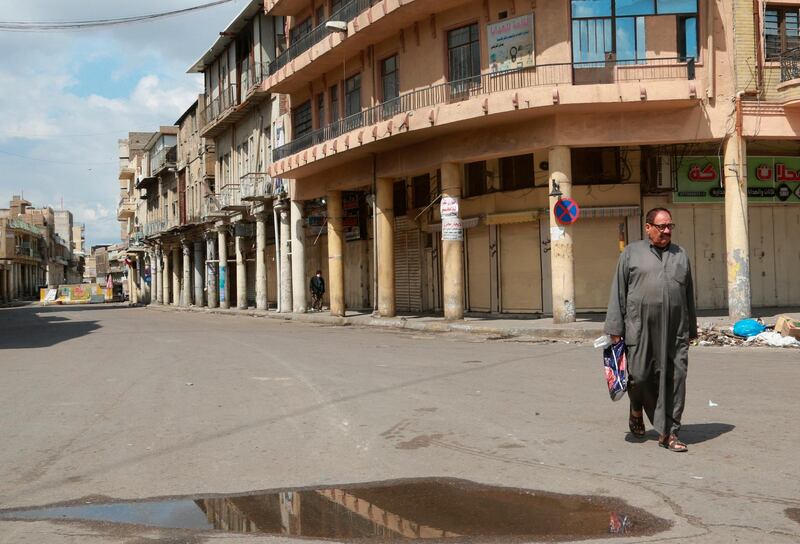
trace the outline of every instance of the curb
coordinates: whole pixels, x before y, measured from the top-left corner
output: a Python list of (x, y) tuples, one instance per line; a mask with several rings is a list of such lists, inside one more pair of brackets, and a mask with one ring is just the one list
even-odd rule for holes
[(191, 307), (178, 307), (159, 305), (138, 305), (146, 309), (165, 312), (173, 311), (180, 312), (192, 312), (219, 315), (264, 318), (332, 326), (355, 326), (376, 327), (386, 329), (401, 329), (428, 332), (456, 332), (496, 336), (494, 339), (527, 338), (538, 340), (556, 340), (587, 341), (593, 340), (603, 332), (599, 329), (546, 327), (548, 328), (528, 328), (520, 327), (502, 328), (459, 322), (415, 322), (402, 317), (398, 318), (381, 318), (370, 316), (346, 317), (337, 317), (319, 314), (277, 313), (262, 310), (214, 309)]

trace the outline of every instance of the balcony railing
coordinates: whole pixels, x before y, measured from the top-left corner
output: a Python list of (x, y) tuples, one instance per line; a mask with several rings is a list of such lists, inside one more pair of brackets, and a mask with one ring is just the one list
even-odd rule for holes
[(142, 225), (142, 232), (144, 236), (150, 236), (158, 234), (166, 230), (167, 229), (167, 225), (166, 221), (152, 221), (154, 222), (149, 222)]
[(414, 90), (339, 120), (323, 128), (303, 134), (284, 145), (273, 150), (273, 161), (278, 161), (299, 152), (357, 129), (385, 121), (401, 113), (438, 105), (456, 103), (484, 95), (505, 91), (534, 87), (558, 85), (610, 83), (616, 81), (632, 81), (670, 79), (694, 79), (694, 59), (663, 58), (640, 61), (614, 61), (549, 64), (490, 73)]
[(285, 66), (294, 59), (310, 49), (316, 44), (322, 41), (332, 32), (324, 26), (328, 21), (341, 21), (347, 23), (353, 20), (361, 13), (367, 9), (373, 4), (375, 0), (352, 0), (335, 12), (326, 20), (306, 34), (297, 39), (283, 52), (274, 59), (269, 65), (269, 75), (272, 75)]
[(240, 103), (240, 95), (238, 91), (238, 85), (234, 83), (223, 89), (219, 95), (211, 100), (207, 101), (204, 111), (203, 127), (215, 121), (231, 108)]
[(240, 177), (241, 195), (241, 199), (245, 201), (252, 200), (259, 200), (272, 198), (274, 196), (272, 180), (268, 174), (264, 173), (248, 173)]
[(246, 208), (246, 204), (244, 204), (242, 200), (241, 185), (238, 183), (229, 183), (222, 186), (218, 197), (220, 206), (223, 211), (232, 211)]
[(177, 160), (177, 145), (169, 147), (165, 147), (153, 155), (150, 160), (150, 170), (151, 176), (155, 176), (162, 170), (169, 167), (175, 167)]
[(785, 52), (780, 56), (781, 76), (780, 81), (783, 83), (791, 80), (800, 78), (800, 48), (794, 48)]

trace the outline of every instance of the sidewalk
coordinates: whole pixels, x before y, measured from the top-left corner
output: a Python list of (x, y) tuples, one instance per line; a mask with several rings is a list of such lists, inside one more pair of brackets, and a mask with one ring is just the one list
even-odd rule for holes
[[(238, 309), (212, 309), (197, 307), (181, 307), (149, 304), (148, 309), (164, 311), (185, 311), (227, 315), (261, 317), (335, 326), (353, 326), (376, 327), (433, 332), (456, 332), (480, 334), (498, 338), (520, 338), (538, 340), (565, 340), (586, 341), (593, 340), (603, 334), (603, 322), (606, 316), (602, 313), (578, 314), (576, 322), (567, 324), (554, 324), (552, 317), (522, 316), (466, 316), (463, 321), (449, 322), (442, 317), (434, 315), (404, 315), (391, 318), (376, 317), (369, 313), (348, 311), (345, 317), (333, 317), (327, 312), (295, 313), (278, 313), (274, 310)], [(701, 312), (697, 322), (701, 328), (720, 330), (728, 328), (733, 324), (730, 318), (721, 310)], [(763, 317), (765, 324), (774, 325), (777, 315), (788, 314), (800, 320), (800, 308), (764, 308), (754, 310), (755, 317)]]

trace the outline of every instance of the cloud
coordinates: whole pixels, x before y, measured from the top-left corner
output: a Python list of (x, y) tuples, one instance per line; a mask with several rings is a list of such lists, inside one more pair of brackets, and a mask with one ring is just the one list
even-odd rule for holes
[[(93, 32), (33, 33), (0, 33), (0, 47), (5, 52), (0, 61), (0, 86), (4, 94), (0, 107), (0, 207), (5, 207), (13, 194), (22, 194), (36, 206), (49, 205), (72, 210), (76, 222), (86, 224), (87, 244), (118, 242), (120, 229), (115, 217), (118, 198), (118, 139), (126, 137), (128, 131), (154, 131), (158, 126), (172, 124), (203, 90), (199, 76), (185, 74), (185, 69), (204, 53), (236, 13), (246, 5), (246, 0), (238, 1), (190, 15)], [(131, 3), (84, 0), (78, 4), (56, 0), (31, 0), (6, 5), (0, 18), (7, 21), (56, 21), (94, 19), (155, 13), (166, 9), (162, 0), (141, 0)], [(179, 9), (200, 4), (203, 0), (174, 0), (167, 9)]]

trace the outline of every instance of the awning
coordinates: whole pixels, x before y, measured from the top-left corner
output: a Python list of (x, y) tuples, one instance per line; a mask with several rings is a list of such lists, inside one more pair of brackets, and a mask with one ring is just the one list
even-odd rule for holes
[(496, 225), (520, 223), (531, 222), (538, 221), (539, 217), (544, 213), (546, 213), (545, 210), (528, 210), (524, 211), (503, 213), (488, 214), (486, 218), (486, 223), (489, 225)]
[[(462, 218), (462, 224), (464, 229), (467, 229), (475, 227), (480, 223), (480, 217), (474, 217), (472, 218)], [(441, 223), (435, 223), (429, 224), (425, 227), (425, 232), (441, 232)]]

